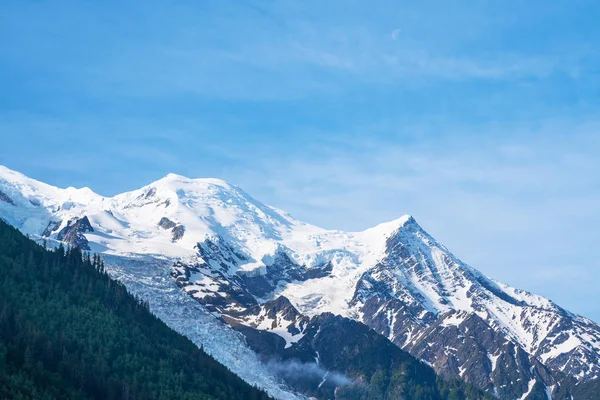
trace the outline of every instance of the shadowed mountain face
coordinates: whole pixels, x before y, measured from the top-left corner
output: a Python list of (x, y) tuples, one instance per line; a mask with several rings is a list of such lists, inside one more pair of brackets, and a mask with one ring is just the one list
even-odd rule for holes
[[(314, 319), (325, 313), (337, 315), (368, 327), (391, 343), (425, 362), (446, 378), (459, 378), (503, 399), (559, 397), (575, 385), (593, 387), (600, 374), (600, 327), (592, 321), (566, 311), (548, 299), (492, 281), (461, 261), (423, 230), (412, 217), (405, 216), (362, 232), (329, 231), (297, 221), (287, 214), (262, 204), (236, 187), (216, 179), (190, 179), (172, 174), (139, 190), (107, 198), (95, 194), (88, 189), (57, 189), (5, 169), (0, 169), (0, 190), (5, 200), (0, 201), (0, 217), (30, 235), (51, 241), (66, 241), (77, 246), (112, 255), (153, 257), (172, 262), (171, 275), (181, 290), (241, 330), (267, 332), (271, 345), (256, 341), (265, 352), (272, 345), (288, 349), (297, 347)], [(295, 311), (273, 318), (263, 306), (283, 296)]]

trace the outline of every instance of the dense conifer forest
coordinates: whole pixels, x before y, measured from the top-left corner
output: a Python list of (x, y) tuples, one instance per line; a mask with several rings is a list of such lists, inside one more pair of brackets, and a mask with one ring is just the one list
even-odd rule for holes
[(123, 400), (148, 399), (268, 399), (266, 394), (248, 385), (184, 337), (169, 328), (149, 311), (147, 304), (129, 294), (123, 285), (109, 278), (99, 257), (86, 254), (75, 248), (47, 250), (0, 220), (0, 399), (116, 399)]

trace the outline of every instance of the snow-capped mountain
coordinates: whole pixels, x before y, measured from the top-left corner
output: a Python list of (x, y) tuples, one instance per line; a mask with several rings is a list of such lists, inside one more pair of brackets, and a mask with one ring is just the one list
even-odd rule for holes
[[(333, 313), (365, 324), (397, 345), (431, 365), (444, 376), (461, 378), (502, 398), (551, 398), (557, 396), (564, 382), (589, 382), (600, 378), (600, 327), (590, 320), (566, 311), (548, 299), (509, 287), (486, 277), (457, 258), (422, 229), (412, 217), (406, 216), (361, 232), (348, 232), (327, 230), (298, 221), (286, 213), (258, 202), (239, 188), (217, 179), (191, 179), (171, 174), (138, 190), (104, 198), (88, 189), (58, 189), (0, 166), (0, 217), (29, 235), (43, 240), (64, 242), (104, 254), (119, 269), (121, 260), (157, 260), (171, 266), (172, 283), (229, 323), (272, 332), (285, 340), (284, 349), (296, 346), (304, 336), (310, 320), (324, 313)], [(288, 299), (294, 311), (272, 307), (273, 299)], [(128, 275), (129, 288), (145, 284)]]

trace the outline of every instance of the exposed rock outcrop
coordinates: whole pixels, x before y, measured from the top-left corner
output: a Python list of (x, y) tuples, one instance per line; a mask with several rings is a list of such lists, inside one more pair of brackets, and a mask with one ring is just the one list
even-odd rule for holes
[(53, 221), (51, 220), (45, 229), (42, 234), (43, 237), (48, 237), (60, 227), (61, 223), (61, 221)]
[(168, 218), (163, 216), (157, 225), (166, 230), (174, 228), (177, 224)]
[(57, 235), (57, 239), (73, 246), (81, 248), (83, 250), (90, 250), (89, 243), (83, 233), (93, 232), (94, 230), (87, 216), (83, 216), (82, 218), (75, 218), (68, 221), (67, 226), (62, 229)]
[(172, 242), (176, 242), (182, 238), (185, 232), (185, 227), (181, 224), (173, 221), (166, 217), (162, 217), (158, 224), (162, 228), (166, 230), (171, 230), (172, 234), (171, 239)]

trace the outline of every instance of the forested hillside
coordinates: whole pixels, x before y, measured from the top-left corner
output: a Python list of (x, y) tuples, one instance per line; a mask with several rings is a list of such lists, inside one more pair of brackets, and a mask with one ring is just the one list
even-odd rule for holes
[(268, 399), (266, 394), (248, 385), (184, 337), (173, 331), (148, 311), (147, 305), (128, 294), (124, 286), (106, 276), (101, 258), (84, 254), (78, 249), (65, 250), (61, 247), (52, 251), (45, 249), (0, 220), (0, 399), (260, 399)]

